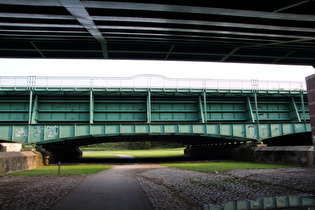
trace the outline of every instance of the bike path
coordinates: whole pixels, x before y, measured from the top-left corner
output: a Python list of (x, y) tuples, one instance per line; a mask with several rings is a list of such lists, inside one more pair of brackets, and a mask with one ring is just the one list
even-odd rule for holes
[(87, 177), (66, 195), (52, 206), (49, 210), (85, 210), (89, 209), (98, 210), (139, 210), (149, 210), (153, 209), (146, 195), (142, 189), (138, 181), (131, 172), (133, 165), (120, 165)]

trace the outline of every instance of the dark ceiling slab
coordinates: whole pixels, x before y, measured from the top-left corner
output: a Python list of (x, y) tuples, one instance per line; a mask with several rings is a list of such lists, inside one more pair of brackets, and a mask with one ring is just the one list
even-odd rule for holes
[(276, 64), (307, 65), (315, 66), (315, 0), (309, 0), (241, 0), (214, 0), (210, 1), (198, 0), (191, 1), (185, 0), (180, 1), (176, 0), (133, 1), (123, 0), (116, 1), (64, 0), (0, 0), (0, 58), (58, 58), (115, 59), (164, 60), (255, 63)]

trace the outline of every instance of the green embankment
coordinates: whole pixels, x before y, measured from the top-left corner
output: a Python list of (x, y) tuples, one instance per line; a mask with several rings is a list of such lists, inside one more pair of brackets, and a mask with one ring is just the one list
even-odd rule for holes
[[(160, 164), (167, 167), (177, 168), (180, 169), (200, 171), (204, 172), (223, 171), (239, 170), (250, 169), (267, 169), (280, 168), (293, 167), (288, 165), (268, 164), (256, 163), (236, 161), (196, 161), (192, 162), (168, 163)], [(183, 156), (183, 152), (184, 148), (174, 148), (170, 149), (162, 149), (140, 150), (131, 150), (109, 151), (86, 151), (83, 153), (83, 157), (90, 158), (104, 158), (108, 157), (112, 158), (115, 157), (120, 158), (116, 155), (129, 155), (137, 158), (158, 157), (176, 157)], [(65, 164), (60, 166), (60, 175), (70, 175), (89, 174), (93, 174), (105, 170), (109, 169), (113, 166), (107, 165), (97, 164), (85, 164), (69, 165)], [(10, 174), (10, 176), (26, 176), (49, 175), (59, 175), (58, 170), (58, 165), (52, 165), (48, 166), (45, 166), (38, 168), (21, 172), (15, 173)]]
[(167, 167), (177, 168), (179, 169), (192, 170), (205, 172), (222, 171), (241, 170), (248, 169), (265, 169), (284, 168), (291, 167), (293, 166), (275, 164), (271, 164), (255, 163), (247, 162), (229, 161), (223, 162), (219, 161), (215, 161), (211, 162), (208, 161), (204, 162), (192, 162), (178, 163), (174, 163), (160, 164)]
[[(60, 168), (60, 175), (77, 175), (88, 174), (92, 174), (105, 170), (112, 168), (108, 165), (95, 165), (79, 164), (77, 165), (61, 165)], [(39, 168), (28, 170), (21, 172), (9, 174), (11, 176), (29, 176), (50, 175), (58, 175), (58, 165), (50, 165), (48, 166), (44, 166)]]

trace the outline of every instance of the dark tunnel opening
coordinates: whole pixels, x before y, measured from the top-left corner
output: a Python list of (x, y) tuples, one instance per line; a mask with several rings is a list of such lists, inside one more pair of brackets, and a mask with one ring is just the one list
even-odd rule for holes
[[(62, 141), (58, 141), (54, 143), (47, 144), (43, 144), (40, 146), (47, 151), (51, 152), (50, 156), (54, 156), (56, 161), (60, 161), (86, 163), (108, 163), (112, 162), (117, 163), (135, 163), (142, 162), (151, 163), (177, 161), (185, 161), (229, 159), (233, 159), (233, 149), (242, 146), (240, 145), (252, 144), (253, 140), (244, 139), (243, 141), (238, 141), (232, 138), (221, 138), (205, 136), (199, 136), (185, 135), (181, 136), (177, 135), (147, 135), (141, 136), (129, 135), (120, 135), (116, 136), (91, 138), (81, 138)], [(147, 149), (160, 148), (161, 150), (169, 148), (180, 148), (181, 152), (181, 155), (169, 156), (159, 156), (141, 157), (132, 158), (121, 154), (121, 157), (88, 157), (82, 156), (83, 152), (87, 151), (91, 148), (105, 151), (112, 151), (118, 144), (121, 149), (127, 150), (142, 149)]]

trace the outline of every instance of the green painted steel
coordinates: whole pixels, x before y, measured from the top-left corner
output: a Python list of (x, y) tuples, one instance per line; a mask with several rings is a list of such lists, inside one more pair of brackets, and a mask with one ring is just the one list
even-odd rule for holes
[(305, 90), (274, 90), (190, 89), (142, 88), (19, 88), (5, 88), (0, 90), (0, 139), (20, 142), (39, 143), (75, 137), (90, 136), (127, 135), (188, 135), (192, 134), (204, 136), (235, 139), (239, 141), (250, 139), (261, 139), (295, 133), (310, 131), (309, 114)]
[(261, 139), (296, 133), (310, 132), (310, 125), (307, 123), (274, 123), (258, 124), (248, 123), (204, 124), (200, 123), (196, 124), (191, 123), (189, 124), (144, 124), (60, 124), (38, 125), (0, 125), (0, 131), (1, 139), (27, 143), (38, 143), (51, 142), (62, 139), (66, 140), (71, 137), (94, 137), (120, 135), (180, 135), (196, 135), (223, 138), (229, 138), (236, 141), (241, 141)]
[(179, 90), (169, 89), (124, 89), (120, 90), (114, 89), (85, 89), (75, 90), (71, 89), (35, 90), (26, 90), (13, 90), (1, 91), (0, 104), (0, 122), (18, 122), (31, 124), (55, 122), (80, 122), (84, 123), (121, 122), (171, 122), (226, 122), (230, 121), (245, 122), (275, 121), (288, 122), (308, 122), (310, 118), (306, 100), (306, 93), (298, 91), (294, 92), (290, 91), (259, 91), (261, 92), (228, 90), (223, 91), (215, 90), (191, 90), (183, 89)]

